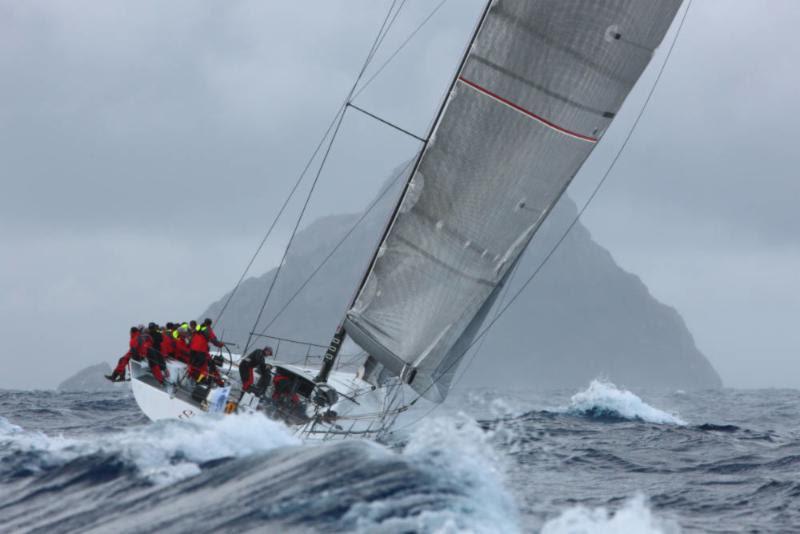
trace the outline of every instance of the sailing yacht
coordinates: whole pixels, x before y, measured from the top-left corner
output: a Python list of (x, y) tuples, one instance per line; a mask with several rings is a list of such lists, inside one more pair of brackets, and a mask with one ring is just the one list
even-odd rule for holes
[[(355, 436), (379, 438), (391, 429), (397, 417), (422, 398), (435, 403), (445, 400), (462, 357), (482, 334), (481, 327), (524, 250), (607, 129), (663, 39), (681, 5), (681, 0), (493, 0), (486, 4), (442, 104), (413, 164), (404, 188), (358, 287), (318, 366), (275, 362), (273, 371), (291, 379), (291, 399), (278, 394), (269, 383), (263, 392), (242, 392), (235, 368), (239, 357), (232, 355), (223, 358), (228, 384), (215, 388), (199, 387), (187, 378), (180, 362), (169, 362), (173, 382), (162, 387), (140, 363), (131, 361), (132, 388), (140, 408), (152, 419), (187, 418), (206, 413), (257, 411), (286, 422), (307, 438), (332, 439)], [(348, 339), (365, 352), (356, 373), (335, 369), (342, 346)]]

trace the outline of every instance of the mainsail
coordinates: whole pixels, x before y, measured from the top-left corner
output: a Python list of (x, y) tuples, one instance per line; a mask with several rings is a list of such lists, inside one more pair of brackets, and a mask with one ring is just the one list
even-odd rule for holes
[(497, 0), (488, 6), (449, 96), (351, 308), (347, 311), (343, 330), (389, 373), (396, 376), (433, 401), (445, 398), (460, 358), (472, 341), (512, 267), (603, 134), (648, 63), (679, 8), (682, 0)]

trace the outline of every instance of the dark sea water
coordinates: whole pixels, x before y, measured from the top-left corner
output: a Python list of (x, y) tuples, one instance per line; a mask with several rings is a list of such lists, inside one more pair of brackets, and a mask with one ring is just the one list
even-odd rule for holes
[(421, 413), (411, 414), (388, 444), (354, 441), (304, 445), (284, 427), (258, 415), (153, 423), (142, 417), (127, 389), (102, 394), (0, 391), (0, 531), (5, 532), (434, 532), (663, 532), (800, 531), (800, 392), (791, 390), (632, 393), (597, 381), (583, 391), (529, 392), (470, 391), (457, 393), (445, 406), (411, 425)]

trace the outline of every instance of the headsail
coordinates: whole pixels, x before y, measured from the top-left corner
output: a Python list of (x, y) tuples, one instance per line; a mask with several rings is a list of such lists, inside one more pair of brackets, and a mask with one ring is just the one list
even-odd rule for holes
[(347, 333), (392, 375), (397, 375), (431, 400), (443, 400), (459, 360), (480, 326), (507, 274), (608, 126), (664, 36), (682, 0), (498, 0), (489, 6), (430, 140), (417, 163), (408, 186), (344, 324)]

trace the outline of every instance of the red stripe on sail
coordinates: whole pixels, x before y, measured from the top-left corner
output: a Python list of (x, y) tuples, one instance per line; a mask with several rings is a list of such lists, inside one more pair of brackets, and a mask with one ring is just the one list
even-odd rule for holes
[(466, 84), (481, 93), (508, 106), (517, 111), (543, 124), (548, 127), (561, 133), (580, 140), (593, 143), (597, 143), (599, 139), (577, 133), (562, 127), (524, 108), (502, 97), (475, 83), (460, 76), (458, 80)]

